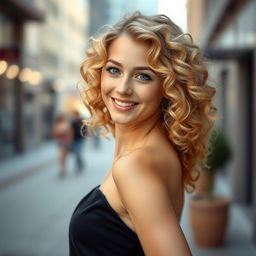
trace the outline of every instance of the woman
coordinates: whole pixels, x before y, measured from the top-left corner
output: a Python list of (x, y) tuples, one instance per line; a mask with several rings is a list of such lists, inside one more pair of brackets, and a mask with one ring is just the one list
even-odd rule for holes
[(149, 256), (192, 255), (179, 225), (184, 199), (184, 189), (191, 190), (198, 175), (198, 168), (203, 165), (207, 154), (207, 140), (212, 124), (214, 109), (211, 104), (215, 90), (206, 84), (207, 72), (202, 63), (198, 49), (191, 41), (190, 36), (183, 34), (180, 28), (164, 15), (144, 16), (137, 12), (125, 18), (115, 25), (98, 40), (93, 39), (92, 48), (87, 51), (88, 56), (81, 68), (81, 73), (87, 85), (85, 92), (85, 104), (91, 113), (91, 117), (87, 124), (93, 128), (103, 126), (114, 135), (116, 144), (112, 168), (102, 183), (91, 191), (78, 205), (72, 217), (70, 225), (70, 255), (107, 255), (112, 256), (145, 255)]
[(73, 139), (73, 131), (71, 126), (68, 120), (64, 114), (59, 114), (56, 118), (53, 128), (53, 135), (56, 140), (58, 144), (59, 150), (59, 165), (60, 167), (59, 174), (60, 178), (65, 176), (66, 162), (67, 157), (72, 147)]

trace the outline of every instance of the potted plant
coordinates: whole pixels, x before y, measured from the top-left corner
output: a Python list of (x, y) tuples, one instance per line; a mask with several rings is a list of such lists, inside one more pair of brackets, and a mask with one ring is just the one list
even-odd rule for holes
[(222, 245), (228, 220), (228, 213), (230, 202), (229, 198), (222, 196), (217, 196), (213, 194), (214, 181), (217, 171), (229, 161), (231, 157), (231, 151), (228, 139), (225, 133), (219, 128), (215, 127), (210, 137), (209, 144), (209, 154), (207, 161), (208, 168), (201, 170), (201, 174), (197, 185), (195, 195), (191, 197), (189, 205), (190, 205), (190, 210), (189, 215), (191, 230), (194, 236), (195, 244), (200, 247), (217, 247)]

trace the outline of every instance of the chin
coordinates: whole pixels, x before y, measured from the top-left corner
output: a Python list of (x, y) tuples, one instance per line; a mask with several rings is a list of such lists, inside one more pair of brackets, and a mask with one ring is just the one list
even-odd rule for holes
[(119, 118), (113, 118), (112, 120), (114, 124), (122, 125), (126, 125), (134, 123), (134, 121), (125, 119), (126, 120)]
[(136, 118), (133, 118), (125, 116), (121, 116), (111, 115), (112, 122), (115, 124), (125, 125), (132, 124), (138, 121), (137, 120)]

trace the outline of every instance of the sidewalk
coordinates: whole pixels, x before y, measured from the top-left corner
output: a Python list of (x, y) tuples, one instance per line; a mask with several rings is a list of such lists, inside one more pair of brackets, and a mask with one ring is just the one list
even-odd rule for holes
[(3, 160), (0, 160), (0, 189), (6, 186), (39, 170), (45, 168), (57, 160), (58, 155), (57, 154), (56, 145), (54, 141), (46, 142), (39, 147), (35, 149), (26, 152), (22, 154), (13, 156)]
[[(55, 141), (51, 139), (51, 141), (46, 142), (41, 145), (37, 148), (28, 151), (22, 154), (13, 156), (3, 160), (0, 160), (0, 189), (14, 182), (38, 171), (48, 167), (52, 165), (53, 163), (58, 161), (58, 148)], [(86, 147), (90, 148), (91, 147), (96, 147), (94, 138), (87, 138)]]

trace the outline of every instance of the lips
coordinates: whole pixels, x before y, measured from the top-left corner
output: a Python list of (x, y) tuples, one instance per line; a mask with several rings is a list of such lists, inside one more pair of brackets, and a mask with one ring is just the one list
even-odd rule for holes
[(121, 100), (116, 98), (112, 98), (114, 104), (116, 108), (123, 110), (127, 110), (131, 109), (135, 106), (139, 104), (139, 103), (133, 101)]

